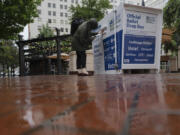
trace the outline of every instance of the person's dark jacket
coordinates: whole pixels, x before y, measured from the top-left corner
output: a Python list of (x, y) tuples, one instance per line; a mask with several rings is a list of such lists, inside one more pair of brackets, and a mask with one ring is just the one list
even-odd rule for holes
[(78, 28), (84, 21), (84, 20), (80, 18), (77, 18), (73, 20), (71, 24), (71, 35), (75, 35), (74, 34)]
[(92, 30), (97, 28), (98, 24), (96, 20), (94, 19), (90, 19), (92, 20), (86, 21), (80, 25), (76, 31), (73, 36), (72, 43), (72, 50), (75, 51), (84, 51), (89, 49), (89, 45), (91, 45), (93, 39), (92, 35), (93, 36), (97, 33), (93, 33), (91, 32)]

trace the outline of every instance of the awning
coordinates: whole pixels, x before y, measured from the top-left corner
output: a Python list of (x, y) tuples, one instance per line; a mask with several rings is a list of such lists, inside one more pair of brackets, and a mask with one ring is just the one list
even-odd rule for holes
[(165, 28), (162, 30), (162, 43), (166, 42), (170, 42), (172, 38), (171, 37), (174, 32), (174, 30)]
[[(69, 59), (69, 55), (65, 53), (61, 53), (61, 59), (64, 60), (68, 60)], [(57, 59), (57, 54), (53, 54), (53, 55), (47, 57), (50, 59)]]

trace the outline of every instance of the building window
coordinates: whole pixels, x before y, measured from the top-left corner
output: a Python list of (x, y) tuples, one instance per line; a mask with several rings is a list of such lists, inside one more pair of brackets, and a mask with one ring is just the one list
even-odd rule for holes
[(64, 0), (64, 2), (67, 2), (67, 0)]
[(60, 16), (63, 17), (63, 13), (61, 11)]
[(51, 19), (48, 19), (48, 23), (52, 23)]
[(161, 69), (165, 71), (166, 72), (170, 71), (169, 70), (169, 65), (168, 61), (164, 61), (162, 62), (161, 63)]
[(51, 16), (51, 11), (48, 11), (48, 15)]
[(56, 23), (56, 19), (53, 19), (53, 23)]
[(40, 22), (42, 20), (39, 16), (38, 21)]
[(64, 29), (67, 31), (65, 32), (68, 32), (68, 28)]
[(60, 24), (64, 24), (64, 21), (63, 20), (59, 21), (62, 23)]
[(56, 32), (56, 28), (58, 27), (53, 27), (53, 31)]
[(51, 3), (48, 3), (48, 7), (51, 7)]
[(41, 31), (41, 26), (38, 26), (38, 31)]
[(53, 16), (56, 16), (56, 12), (54, 10), (53, 12)]
[(76, 0), (76, 4), (78, 4), (78, 0)]
[(61, 28), (61, 32), (64, 32), (64, 28)]
[(66, 19), (65, 24), (69, 25), (69, 23)]
[(65, 4), (64, 9), (67, 9), (67, 5), (66, 6)]
[(63, 5), (60, 5), (60, 9), (63, 9)]
[(134, 2), (133, 1), (129, 1), (126, 3), (130, 4), (134, 4)]
[(64, 0), (59, 0), (62, 1)]
[(68, 15), (69, 14), (65, 13), (65, 17), (68, 17)]
[(54, 2), (53, 7), (54, 8), (56, 8), (56, 4)]
[(71, 0), (72, 3), (74, 3), (74, 0)]
[(38, 14), (41, 14), (41, 10), (38, 9)]

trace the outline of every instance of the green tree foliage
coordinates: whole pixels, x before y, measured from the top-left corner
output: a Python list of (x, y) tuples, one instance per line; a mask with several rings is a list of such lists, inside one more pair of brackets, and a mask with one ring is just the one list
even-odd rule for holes
[(45, 26), (44, 24), (40, 30), (39, 28), (39, 33), (38, 38), (52, 37), (54, 36), (54, 32), (53, 31), (48, 25), (47, 23)]
[(168, 28), (174, 31), (173, 35), (172, 36), (172, 41), (168, 43), (166, 42), (164, 46), (165, 46), (165, 51), (167, 52), (169, 50), (173, 52), (176, 52), (178, 47), (180, 44), (180, 0), (169, 0), (167, 4), (163, 10), (163, 19), (164, 27), (167, 28)]
[(163, 19), (164, 21), (164, 26), (166, 27), (177, 28), (175, 29), (179, 28), (180, 30), (180, 0), (169, 0), (163, 11), (164, 13)]
[[(3, 67), (3, 69), (4, 75), (7, 70), (8, 71), (9, 74), (9, 69), (10, 67), (12, 71), (13, 70), (18, 66), (18, 51), (17, 47), (14, 46), (13, 41), (9, 40), (1, 40), (0, 43), (0, 65), (4, 66)], [(5, 68), (8, 69), (6, 70), (5, 71)]]
[(72, 14), (72, 16), (71, 20), (74, 20), (76, 18), (82, 18), (86, 20), (90, 19), (91, 18), (97, 18), (95, 19), (99, 20), (103, 18), (106, 11), (108, 9), (112, 8), (112, 4), (111, 6), (109, 0), (82, 0), (82, 5), (77, 4), (79, 5), (75, 6), (77, 7), (71, 6), (70, 10)]
[[(53, 37), (55, 36), (54, 32), (48, 25), (47, 23), (45, 26), (44, 24), (40, 30), (39, 28), (39, 33), (38, 38), (42, 38)], [(41, 42), (40, 44), (43, 48), (47, 48), (48, 49), (50, 47), (56, 46), (56, 45), (55, 41), (44, 41), (46, 42)]]
[[(30, 49), (33, 51), (31, 52), (32, 54), (43, 55), (45, 57), (48, 55), (52, 55), (50, 54), (53, 47), (54, 49), (56, 46), (56, 42), (54, 41), (45, 41), (43, 42), (39, 42), (35, 44), (37, 45), (33, 46), (30, 46)], [(39, 29), (39, 36), (38, 34), (37, 38), (43, 38), (54, 37), (55, 35), (54, 36), (54, 32), (48, 25), (47, 23), (46, 25), (42, 25), (41, 29)]]
[[(36, 49), (33, 51), (40, 52), (40, 54), (45, 55), (43, 54), (52, 55), (50, 51), (52, 48), (56, 50), (56, 41), (44, 41), (46, 42), (41, 42), (37, 44), (39, 45), (35, 47), (31, 47), (32, 50), (32, 48)], [(48, 25), (47, 23), (45, 26), (44, 24), (40, 30), (39, 28), (39, 31), (40, 35), (39, 33), (38, 38), (42, 38), (53, 37), (55, 36), (54, 32)], [(69, 53), (71, 49), (70, 44), (71, 43), (69, 37), (67, 40), (63, 41), (60, 42), (61, 46), (61, 52), (68, 53)]]
[(69, 54), (71, 51), (71, 40), (72, 39), (68, 38), (66, 40), (61, 42), (61, 52)]
[(31, 22), (33, 22), (33, 18), (38, 16), (37, 10), (37, 6), (41, 3), (41, 0), (0, 0), (0, 39), (6, 39), (15, 38), (16, 35), (23, 30), (24, 26)]
[(176, 41), (173, 40), (169, 41), (171, 42), (167, 41), (163, 44), (163, 48), (165, 52), (166, 56), (170, 50), (171, 54), (172, 52), (172, 55), (176, 56), (177, 54), (177, 48), (178, 50)]

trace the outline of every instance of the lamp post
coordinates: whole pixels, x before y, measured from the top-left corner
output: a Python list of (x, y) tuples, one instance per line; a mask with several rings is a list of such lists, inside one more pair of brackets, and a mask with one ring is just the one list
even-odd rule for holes
[(145, 4), (144, 0), (142, 0), (142, 4), (140, 5), (145, 6)]
[(60, 68), (62, 68), (61, 57), (61, 51), (60, 40), (60, 36), (59, 38), (60, 34), (60, 30), (57, 28), (56, 27), (57, 39), (56, 37), (57, 51), (57, 73), (59, 76), (62, 72), (61, 73), (62, 69)]

